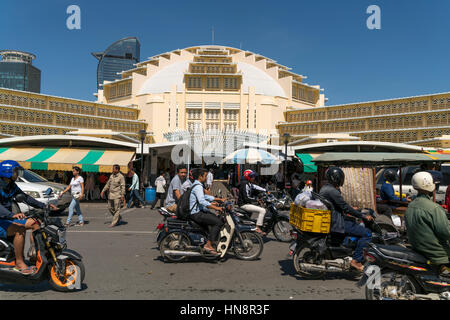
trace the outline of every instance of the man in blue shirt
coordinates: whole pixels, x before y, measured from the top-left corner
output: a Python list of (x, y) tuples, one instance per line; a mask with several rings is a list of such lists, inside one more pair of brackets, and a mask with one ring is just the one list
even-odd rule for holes
[(401, 199), (395, 195), (394, 186), (393, 188), (393, 183), (397, 178), (397, 174), (394, 169), (387, 169), (384, 173), (384, 177), (385, 181), (382, 186), (380, 190), (380, 196), (382, 200), (396, 201), (400, 201), (405, 202), (406, 207), (409, 200), (410, 199), (404, 198)]
[(206, 183), (208, 171), (204, 169), (198, 169), (193, 172), (194, 183), (193, 183), (189, 200), (189, 205), (191, 209), (191, 219), (198, 224), (211, 226), (207, 242), (204, 246), (204, 249), (209, 253), (217, 255), (217, 252), (212, 245), (218, 240), (220, 231), (223, 224), (221, 218), (208, 209), (213, 209), (221, 213), (223, 209), (217, 205), (218, 204), (212, 201), (223, 201), (223, 199), (213, 197), (204, 193), (204, 183)]

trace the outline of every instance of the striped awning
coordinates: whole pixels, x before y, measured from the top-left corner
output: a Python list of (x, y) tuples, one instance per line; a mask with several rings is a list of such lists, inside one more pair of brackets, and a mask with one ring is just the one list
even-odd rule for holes
[(133, 158), (135, 153), (134, 151), (125, 151), (90, 149), (66, 148), (26, 148), (13, 147), (9, 148), (0, 148), (0, 161), (7, 160), (14, 160), (19, 162), (25, 169), (44, 170), (53, 170), (70, 171), (76, 165), (82, 168), (83, 171), (90, 172), (111, 172), (114, 164), (126, 167)]

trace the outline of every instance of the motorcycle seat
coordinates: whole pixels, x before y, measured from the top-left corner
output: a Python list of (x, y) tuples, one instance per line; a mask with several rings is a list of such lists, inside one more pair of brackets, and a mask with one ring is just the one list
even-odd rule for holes
[(383, 254), (391, 257), (398, 258), (403, 260), (407, 260), (415, 262), (420, 263), (426, 264), (428, 260), (423, 256), (417, 253), (410, 249), (401, 247), (400, 246), (382, 245), (378, 245), (377, 247), (380, 251)]

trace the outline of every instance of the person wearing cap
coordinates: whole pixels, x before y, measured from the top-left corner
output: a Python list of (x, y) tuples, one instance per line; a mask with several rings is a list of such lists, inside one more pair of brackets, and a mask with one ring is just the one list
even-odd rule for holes
[(441, 269), (443, 265), (449, 265), (450, 247), (450, 224), (445, 211), (440, 205), (432, 201), (436, 186), (437, 181), (433, 178), (433, 173), (423, 171), (414, 174), (411, 181), (414, 189), (418, 191), (416, 199), (410, 203), (405, 213), (405, 221), (408, 239), (411, 245), (413, 250), (419, 253), (428, 259), (437, 269)]
[(266, 189), (262, 188), (255, 184), (255, 180), (257, 175), (254, 171), (250, 170), (246, 170), (244, 173), (244, 178), (241, 182), (239, 186), (239, 192), (238, 203), (239, 207), (248, 212), (253, 214), (254, 213), (258, 214), (256, 225), (256, 231), (262, 235), (266, 234), (260, 229), (263, 224), (266, 211), (267, 210), (255, 204), (259, 201), (253, 197), (253, 192), (266, 192)]

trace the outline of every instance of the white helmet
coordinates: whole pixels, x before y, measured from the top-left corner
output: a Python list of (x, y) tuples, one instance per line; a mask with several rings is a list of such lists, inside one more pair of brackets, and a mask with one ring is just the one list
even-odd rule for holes
[(432, 192), (435, 190), (435, 186), (432, 175), (430, 173), (421, 171), (413, 175), (412, 180), (412, 185), (414, 189), (418, 190), (422, 190), (430, 192)]

